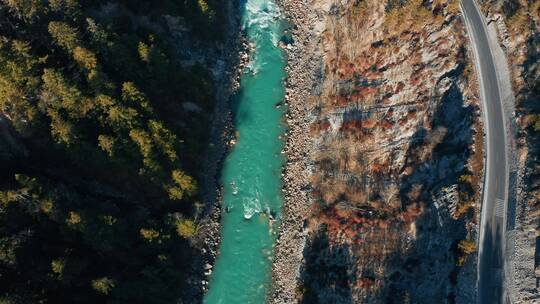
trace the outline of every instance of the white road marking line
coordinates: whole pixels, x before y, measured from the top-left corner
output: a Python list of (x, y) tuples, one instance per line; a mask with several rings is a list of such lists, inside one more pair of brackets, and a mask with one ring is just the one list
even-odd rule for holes
[(505, 201), (501, 199), (496, 199), (494, 211), (494, 215), (497, 217), (504, 218), (505, 212)]

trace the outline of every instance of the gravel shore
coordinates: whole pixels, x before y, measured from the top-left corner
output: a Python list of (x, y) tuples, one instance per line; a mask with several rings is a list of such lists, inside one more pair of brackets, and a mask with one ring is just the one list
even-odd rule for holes
[(269, 297), (269, 303), (289, 303), (294, 302), (296, 297), (295, 292), (300, 271), (307, 234), (304, 226), (309, 213), (310, 202), (309, 195), (309, 172), (311, 157), (312, 145), (309, 134), (309, 117), (308, 100), (317, 82), (316, 75), (320, 60), (320, 53), (310, 39), (313, 28), (318, 19), (307, 0), (277, 0), (277, 4), (281, 7), (291, 27), (293, 43), (282, 45), (287, 54), (289, 64), (285, 67), (288, 77), (286, 81), (285, 102), (288, 107), (285, 116), (288, 127), (287, 138), (283, 152), (288, 156), (283, 173), (283, 193), (284, 199), (282, 219), (274, 256), (272, 275), (272, 287)]

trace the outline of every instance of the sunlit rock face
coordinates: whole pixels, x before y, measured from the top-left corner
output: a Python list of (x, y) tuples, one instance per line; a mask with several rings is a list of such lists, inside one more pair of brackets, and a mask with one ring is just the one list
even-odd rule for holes
[[(460, 240), (474, 238), (474, 220), (482, 167), (482, 132), (477, 123), (479, 115), (472, 62), (468, 56), (465, 32), (457, 1), (345, 1), (327, 5), (325, 27), (313, 29), (320, 39), (319, 45), (323, 55), (320, 84), (309, 104), (311, 117), (310, 135), (315, 145), (314, 160), (315, 164), (311, 177), (313, 209), (309, 223), (312, 237), (306, 248), (303, 281), (307, 298), (332, 299), (332, 290), (324, 289), (309, 263), (322, 263), (331, 271), (347, 264), (346, 271), (337, 271), (338, 275), (325, 277), (322, 281), (348, 287), (334, 290), (340, 299), (349, 298), (355, 303), (389, 301), (423, 303), (427, 299), (433, 302), (459, 298), (463, 300), (472, 299), (474, 282), (473, 257), (468, 257), (457, 248)], [(321, 8), (329, 1), (316, 1)]]

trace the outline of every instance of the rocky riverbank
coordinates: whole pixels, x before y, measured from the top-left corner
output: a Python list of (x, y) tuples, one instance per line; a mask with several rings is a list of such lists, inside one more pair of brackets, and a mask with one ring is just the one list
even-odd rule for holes
[(204, 59), (210, 60), (216, 84), (216, 103), (214, 108), (208, 149), (205, 158), (201, 188), (202, 196), (202, 205), (196, 217), (198, 221), (198, 232), (196, 237), (192, 240), (193, 246), (197, 252), (196, 258), (190, 270), (190, 283), (191, 287), (187, 295), (183, 297), (185, 303), (200, 303), (208, 289), (209, 281), (216, 259), (219, 254), (219, 248), (221, 240), (221, 216), (222, 186), (220, 182), (220, 176), (223, 163), (230, 149), (234, 144), (234, 127), (231, 103), (232, 96), (237, 93), (240, 86), (240, 78), (249, 60), (249, 46), (242, 34), (239, 9), (240, 5), (238, 1), (230, 1), (227, 7), (228, 18), (227, 37), (219, 54)]
[(310, 203), (309, 194), (309, 173), (312, 145), (309, 136), (308, 100), (314, 87), (318, 82), (317, 72), (320, 67), (320, 53), (311, 39), (312, 30), (320, 20), (308, 2), (303, 0), (276, 0), (291, 26), (287, 34), (291, 34), (293, 38), (282, 44), (288, 58), (285, 101), (287, 106), (287, 111), (285, 116), (288, 127), (287, 138), (283, 152), (288, 158), (282, 175), (283, 179), (283, 192), (284, 200), (280, 230), (276, 245), (272, 271), (273, 284), (269, 299), (269, 303), (289, 303), (294, 302), (296, 295), (296, 287), (300, 272), (307, 233), (305, 229), (305, 220), (308, 216)]
[(201, 261), (195, 267), (204, 272), (202, 280), (195, 280), (197, 284), (201, 284), (201, 290), (205, 293), (208, 288), (209, 278), (212, 273), (212, 269), (219, 252), (219, 247), (221, 239), (221, 216), (222, 186), (220, 182), (220, 176), (223, 163), (230, 149), (234, 144), (235, 140), (233, 118), (230, 101), (232, 97), (238, 90), (240, 76), (248, 62), (248, 45), (243, 37), (237, 36), (231, 41), (232, 46), (226, 49), (228, 54), (227, 67), (224, 79), (220, 82), (221, 86), (216, 94), (217, 102), (214, 113), (210, 146), (205, 164), (206, 165), (203, 189), (203, 209), (200, 215), (199, 232), (196, 242), (200, 251)]

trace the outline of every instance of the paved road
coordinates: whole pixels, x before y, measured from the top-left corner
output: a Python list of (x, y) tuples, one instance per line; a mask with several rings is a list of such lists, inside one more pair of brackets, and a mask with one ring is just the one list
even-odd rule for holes
[(506, 137), (500, 86), (488, 37), (486, 23), (477, 6), (473, 0), (462, 0), (461, 5), (467, 28), (475, 54), (475, 60), (480, 82), (481, 98), (483, 105), (485, 123), (487, 154), (486, 168), (481, 217), (480, 235), (478, 255), (478, 303), (482, 304), (487, 303), (491, 304), (502, 303), (504, 294), (503, 287), (504, 242), (509, 178)]

